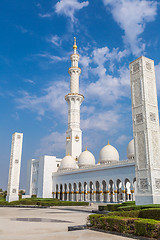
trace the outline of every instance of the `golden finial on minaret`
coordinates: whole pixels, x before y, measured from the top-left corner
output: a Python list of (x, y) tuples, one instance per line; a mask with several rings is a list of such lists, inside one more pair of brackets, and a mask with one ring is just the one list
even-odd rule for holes
[(110, 145), (109, 140), (108, 138), (108, 145)]
[(85, 150), (86, 152), (87, 150), (87, 145)]
[(74, 53), (76, 53), (77, 46), (76, 43), (76, 37), (74, 37), (74, 46), (73, 44)]
[(70, 156), (69, 151), (67, 155), (68, 156)]

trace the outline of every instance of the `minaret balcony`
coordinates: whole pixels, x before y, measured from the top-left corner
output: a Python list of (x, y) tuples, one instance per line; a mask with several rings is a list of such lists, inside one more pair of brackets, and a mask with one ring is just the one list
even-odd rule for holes
[(71, 76), (71, 74), (76, 74), (80, 75), (81, 71), (82, 70), (78, 67), (70, 67), (68, 71), (68, 72)]
[(82, 94), (76, 93), (70, 93), (65, 96), (65, 100), (68, 102), (70, 102), (73, 97), (75, 99), (73, 100), (78, 100), (81, 104), (84, 99), (84, 96)]

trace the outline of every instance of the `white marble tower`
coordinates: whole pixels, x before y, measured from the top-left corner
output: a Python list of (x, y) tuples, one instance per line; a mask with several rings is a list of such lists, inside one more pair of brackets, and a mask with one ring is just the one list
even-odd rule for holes
[(132, 107), (133, 129), (133, 134), (135, 141), (136, 177), (136, 196), (135, 200), (137, 205), (150, 204), (156, 204), (160, 203), (160, 147), (159, 124), (159, 119), (157, 99), (156, 85), (154, 65), (154, 61), (142, 56), (131, 63), (130, 64), (131, 91), (132, 99)]
[(6, 200), (9, 202), (18, 200), (19, 199), (18, 194), (19, 189), (20, 173), (21, 162), (22, 148), (23, 137), (23, 133), (19, 133), (15, 132), (12, 136), (11, 157), (10, 155), (10, 166), (9, 170), (8, 185), (7, 196)]
[(77, 50), (76, 39), (75, 37), (74, 39), (74, 46), (73, 44), (74, 53), (70, 56), (71, 62), (71, 66), (68, 71), (70, 75), (70, 93), (65, 96), (65, 100), (67, 101), (68, 105), (68, 128), (66, 134), (66, 155), (68, 154), (74, 157), (75, 159), (79, 157), (79, 156), (82, 151), (82, 132), (80, 128), (80, 106), (84, 98), (83, 95), (79, 94), (79, 78), (81, 71), (81, 70), (78, 66), (79, 56), (76, 51)]

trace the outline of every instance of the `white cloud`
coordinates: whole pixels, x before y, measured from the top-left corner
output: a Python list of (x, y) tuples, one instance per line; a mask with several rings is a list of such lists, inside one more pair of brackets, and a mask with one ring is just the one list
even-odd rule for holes
[(61, 57), (49, 54), (50, 53), (44, 53), (43, 54), (39, 54), (35, 55), (37, 56), (49, 59), (50, 61), (50, 63), (58, 62), (63, 61), (67, 61), (68, 59), (67, 55), (66, 57)]
[(93, 59), (94, 63), (95, 63), (99, 66), (103, 66), (106, 61), (109, 61), (110, 63), (110, 67), (109, 67), (111, 71), (114, 71), (113, 67), (114, 65), (114, 61), (116, 61), (120, 62), (122, 58), (126, 57), (128, 55), (128, 51), (126, 49), (123, 51), (119, 51), (119, 49), (117, 48), (113, 48), (113, 49), (111, 52), (107, 46), (106, 47), (100, 48), (96, 48), (93, 52)]
[(33, 80), (29, 79), (24, 79), (24, 82), (29, 83), (34, 85), (35, 83)]
[(41, 139), (40, 143), (40, 147), (35, 151), (35, 155), (36, 157), (47, 154), (48, 155), (52, 155), (57, 156), (55, 155), (62, 153), (60, 152), (64, 152), (65, 155), (65, 136), (64, 132), (63, 134), (56, 131), (57, 132), (53, 132), (47, 136)]
[(39, 17), (44, 18), (49, 18), (54, 14), (51, 13), (41, 14), (40, 12)]
[(113, 110), (105, 111), (104, 110), (101, 112), (97, 112), (97, 111), (89, 117), (86, 118), (88, 119), (82, 119), (81, 122), (82, 129), (87, 130), (85, 129), (90, 129), (95, 131), (99, 130), (108, 132), (112, 131), (113, 134), (113, 128), (116, 128), (118, 121), (119, 123), (120, 114)]
[(74, 15), (76, 11), (77, 11), (83, 8), (84, 7), (88, 6), (89, 2), (87, 1), (80, 2), (77, 0), (61, 0), (57, 2), (55, 6), (55, 11), (56, 13), (61, 15), (65, 15), (65, 16), (70, 18), (73, 23), (76, 19)]
[(67, 82), (63, 81), (57, 81), (59, 82), (55, 82), (47, 88), (42, 91), (44, 92), (40, 95), (42, 96), (32, 95), (25, 91), (20, 92), (20, 94), (23, 96), (19, 98), (16, 98), (16, 101), (18, 104), (17, 108), (22, 109), (27, 109), (36, 113), (41, 116), (44, 116), (45, 112), (50, 111), (50, 112), (54, 112), (55, 115), (60, 115), (64, 117), (66, 116), (67, 112), (67, 107), (65, 103), (64, 97), (68, 91), (69, 87), (69, 85)]
[(24, 26), (18, 25), (15, 27), (18, 29), (23, 33), (27, 33), (29, 31), (23, 27)]
[(116, 143), (122, 145), (127, 142), (128, 142), (130, 138), (129, 137), (125, 135), (121, 135), (121, 137), (120, 135), (116, 141)]
[(125, 68), (121, 68), (119, 71), (119, 77), (114, 77), (108, 74), (106, 74), (106, 68), (103, 67), (105, 66), (100, 66), (95, 69), (94, 68), (94, 73), (98, 75), (99, 79), (95, 82), (90, 83), (84, 90), (84, 95), (88, 97), (90, 99), (96, 99), (96, 104), (98, 100), (99, 101), (101, 102), (103, 106), (106, 105), (110, 106), (110, 104), (114, 104), (117, 100), (123, 97), (130, 97), (130, 89), (129, 91), (130, 86), (130, 82), (129, 69)]
[(48, 39), (47, 40), (57, 46), (60, 46), (62, 41), (61, 40), (57, 35), (53, 35), (55, 36), (52, 36)]
[(154, 21), (157, 13), (157, 1), (137, 0), (103, 0), (104, 5), (110, 10), (114, 19), (120, 26), (124, 31), (124, 40), (128, 45), (129, 43), (132, 53), (137, 56), (141, 54), (145, 48), (145, 44), (140, 36), (144, 31), (147, 22), (149, 22)]
[(80, 59), (80, 63), (83, 69), (82, 73), (82, 77), (83, 76), (86, 78), (88, 78), (89, 64), (93, 61), (87, 56), (82, 56), (81, 54)]
[[(81, 84), (83, 93), (87, 99), (91, 100), (96, 99), (96, 101), (93, 101), (93, 104), (97, 104), (97, 102), (101, 102), (102, 106), (108, 106), (112, 103), (113, 104), (119, 99), (123, 97), (130, 97), (130, 80), (129, 69), (122, 65), (119, 69), (115, 68), (115, 64), (117, 67), (117, 62), (121, 63), (120, 62), (124, 58), (128, 56), (128, 51), (126, 50), (121, 51), (117, 48), (113, 48), (111, 51), (106, 45), (106, 47), (94, 49), (90, 56), (81, 56), (82, 74), (85, 78), (88, 78), (88, 73), (92, 74), (96, 76), (95, 79), (98, 75), (98, 80), (94, 82), (83, 81)], [(116, 73), (115, 77), (109, 74), (107, 69), (106, 64), (109, 65), (109, 70)], [(94, 66), (97, 65), (97, 67)]]

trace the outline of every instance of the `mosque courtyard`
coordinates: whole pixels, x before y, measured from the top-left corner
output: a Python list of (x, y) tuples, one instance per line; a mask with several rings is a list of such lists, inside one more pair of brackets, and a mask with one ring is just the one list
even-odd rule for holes
[(107, 239), (116, 240), (131, 239), (129, 238), (120, 236), (106, 233), (89, 230), (68, 231), (68, 226), (73, 226), (82, 225), (86, 224), (87, 217), (91, 212), (94, 207), (86, 207), (88, 206), (78, 207), (59, 207), (55, 207), (47, 208), (18, 208), (0, 207), (0, 240), (46, 240), (56, 239), (61, 240), (61, 239), (65, 240), (80, 239), (87, 240), (92, 239), (109, 240)]

